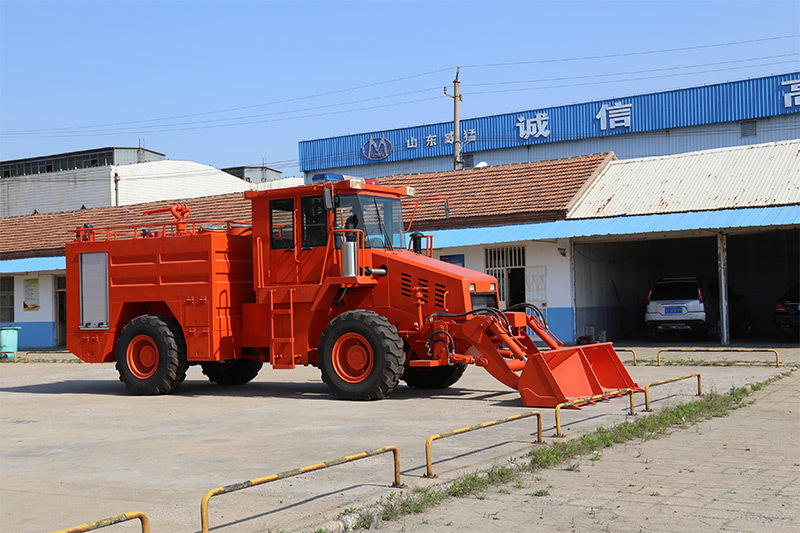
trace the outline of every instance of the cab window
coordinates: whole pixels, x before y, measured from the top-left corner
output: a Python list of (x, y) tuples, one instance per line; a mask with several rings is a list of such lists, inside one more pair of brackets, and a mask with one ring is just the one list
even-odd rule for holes
[(271, 249), (290, 249), (294, 248), (294, 200), (290, 198), (286, 199), (270, 200)]
[(302, 247), (310, 247), (325, 246), (327, 243), (327, 212), (325, 209), (322, 195), (317, 197), (305, 197), (301, 199), (302, 225)]

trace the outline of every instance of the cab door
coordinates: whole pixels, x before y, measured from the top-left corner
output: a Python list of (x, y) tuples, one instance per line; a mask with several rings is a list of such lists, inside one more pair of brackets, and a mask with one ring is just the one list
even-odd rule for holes
[(321, 282), (322, 270), (327, 252), (328, 232), (328, 212), (325, 208), (323, 195), (300, 198), (300, 223), (301, 229), (300, 240), (300, 250), (298, 254), (300, 283), (309, 284), (317, 284)]
[(270, 225), (270, 242), (268, 255), (267, 276), (268, 284), (294, 284), (298, 283), (299, 267), (298, 251), (296, 236), (295, 198), (271, 199), (269, 203)]

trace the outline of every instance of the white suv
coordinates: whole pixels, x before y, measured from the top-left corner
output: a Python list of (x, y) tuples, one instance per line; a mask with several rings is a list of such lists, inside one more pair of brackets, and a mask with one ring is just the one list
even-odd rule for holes
[[(662, 278), (655, 283), (648, 294), (645, 320), (649, 333), (653, 336), (659, 333), (670, 332), (679, 332), (707, 334), (713, 338), (719, 338), (719, 285), (717, 281), (700, 277), (682, 277), (678, 278)], [(730, 315), (730, 323), (742, 334), (749, 334), (751, 327), (750, 318), (744, 307), (741, 297), (737, 296), (729, 289), (728, 296)]]

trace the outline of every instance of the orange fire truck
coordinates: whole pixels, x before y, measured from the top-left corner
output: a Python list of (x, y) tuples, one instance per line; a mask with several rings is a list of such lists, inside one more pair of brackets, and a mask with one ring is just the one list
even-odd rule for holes
[[(325, 173), (306, 186), (244, 193), (252, 204), (252, 222), (187, 220), (191, 209), (180, 203), (169, 208), (176, 220), (172, 223), (100, 228), (87, 224), (75, 230), (75, 240), (66, 245), (68, 349), (85, 362), (115, 362), (121, 380), (133, 394), (165, 394), (180, 386), (190, 365), (199, 365), (210, 380), (223, 385), (238, 385), (253, 380), (265, 362), (280, 370), (301, 365), (316, 365), (332, 393), (344, 399), (369, 400), (388, 396), (401, 380), (416, 388), (445, 388), (457, 382), (469, 364), (482, 366), (503, 384), (519, 391), (525, 406), (554, 406), (562, 402), (636, 386), (609, 343), (566, 347), (549, 331), (539, 310), (527, 303), (501, 311), (495, 277), (433, 259), (431, 239), (414, 232), (408, 244), (400, 200), (414, 194), (413, 188), (390, 188), (370, 181)], [(548, 346), (543, 351), (534, 343), (530, 330)]]

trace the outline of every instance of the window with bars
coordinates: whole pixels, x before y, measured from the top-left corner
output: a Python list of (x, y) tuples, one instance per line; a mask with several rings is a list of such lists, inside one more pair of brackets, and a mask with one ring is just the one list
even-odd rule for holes
[(485, 249), (485, 272), (497, 278), (501, 307), (506, 307), (526, 301), (525, 274), (525, 247), (520, 245), (515, 247), (489, 248)]
[(0, 323), (5, 322), (14, 322), (14, 278), (10, 276), (6, 277), (0, 277)]

